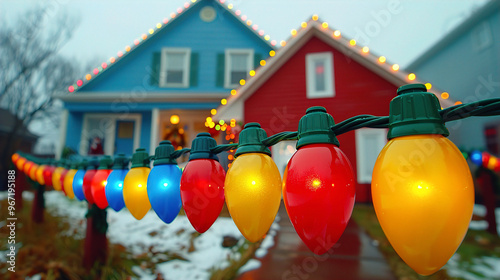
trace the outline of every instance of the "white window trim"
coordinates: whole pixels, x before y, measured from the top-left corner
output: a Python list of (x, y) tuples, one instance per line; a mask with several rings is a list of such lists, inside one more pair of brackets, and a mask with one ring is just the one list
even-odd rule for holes
[(231, 64), (230, 57), (231, 59), (231, 54), (248, 54), (248, 60), (246, 72), (249, 73), (249, 71), (253, 69), (254, 51), (253, 49), (226, 49), (225, 52), (225, 65), (224, 70), (225, 68), (224, 81), (224, 87), (227, 88), (233, 88), (238, 87), (240, 86), (239, 82), (238, 84), (230, 84)]
[(116, 120), (125, 121), (135, 121), (134, 130), (133, 151), (129, 151), (132, 153), (139, 147), (140, 139), (141, 126), (142, 116), (139, 114), (127, 114), (124, 118), (121, 114), (93, 113), (85, 113), (84, 116), (80, 142), (79, 148), (80, 148), (79, 155), (88, 155), (88, 125), (90, 119), (108, 119), (110, 122), (110, 127), (106, 131), (105, 137), (106, 141), (103, 149), (105, 155), (113, 155), (114, 151), (115, 138), (116, 134)]
[(379, 143), (379, 150), (376, 152), (380, 153), (380, 152), (387, 142), (387, 130), (385, 129), (364, 128), (362, 129), (355, 130), (356, 157), (357, 173), (357, 179), (358, 183), (362, 184), (366, 184), (371, 183), (372, 177), (372, 173), (368, 173), (364, 172), (367, 168), (371, 168), (372, 172), (374, 166), (368, 166), (371, 165), (366, 158), (367, 152), (367, 148), (365, 144), (365, 137), (369, 135), (371, 136), (374, 135), (378, 138)]
[[(307, 98), (311, 99), (316, 98), (335, 97), (334, 79), (333, 60), (333, 56), (332, 52), (322, 52), (320, 53), (310, 53), (306, 55), (306, 80), (307, 94)], [(315, 91), (315, 70), (314, 61), (320, 59), (325, 61), (325, 91)]]
[[(180, 87), (185, 88), (189, 87), (190, 74), (190, 70), (191, 48), (162, 48), (161, 55), (160, 77), (159, 82), (159, 87), (174, 87), (178, 88)], [(182, 83), (173, 83), (167, 84), (166, 80), (167, 80), (166, 74), (167, 72), (167, 53), (181, 53), (186, 54), (186, 58), (184, 60), (183, 70), (184, 72), (183, 79)]]

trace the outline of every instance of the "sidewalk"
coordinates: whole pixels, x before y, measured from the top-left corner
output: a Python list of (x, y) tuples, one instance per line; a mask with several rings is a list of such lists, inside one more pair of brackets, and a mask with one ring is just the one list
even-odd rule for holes
[(344, 233), (333, 249), (333, 253), (320, 256), (313, 254), (302, 242), (300, 238), (296, 233), (288, 217), (285, 207), (281, 203), (279, 211), (281, 219), (279, 223), (280, 229), (275, 238), (275, 244), (261, 260), (262, 264), (260, 268), (246, 272), (239, 276), (237, 280), (293, 280), (312, 279), (316, 280), (329, 279), (341, 279), (345, 280), (354, 279), (372, 280), (379, 279), (389, 280), (396, 279), (383, 256), (376, 247), (372, 245), (372, 239), (351, 219)]

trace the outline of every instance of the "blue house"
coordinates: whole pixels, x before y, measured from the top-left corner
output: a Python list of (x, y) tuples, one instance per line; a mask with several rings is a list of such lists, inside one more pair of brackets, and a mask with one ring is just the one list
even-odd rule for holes
[[(467, 103), (490, 98), (500, 97), (500, 1), (492, 0), (480, 8), (461, 24), (407, 67), (407, 72), (414, 72), (419, 78), (429, 81), (438, 88), (446, 89), (453, 98), (462, 102)], [(453, 122), (446, 124), (450, 131), (450, 138), (460, 147), (467, 149), (477, 148), (486, 150), (498, 156), (500, 155), (500, 117), (494, 117), (480, 118), (476, 117)]]
[(169, 140), (178, 148), (189, 146), (198, 132), (206, 132), (205, 118), (210, 115), (210, 109), (218, 106), (222, 100), (228, 96), (231, 89), (236, 87), (261, 60), (267, 58), (275, 43), (256, 28), (239, 10), (235, 11), (232, 4), (225, 4), (223, 0), (192, 0), (139, 38), (135, 39), (133, 43), (108, 61), (103, 63), (91, 73), (68, 88), (68, 92), (57, 96), (65, 103), (61, 128), (61, 145), (71, 148), (82, 155), (93, 154), (113, 154), (120, 153), (131, 154), (137, 147), (146, 147), (151, 154), (160, 141)]

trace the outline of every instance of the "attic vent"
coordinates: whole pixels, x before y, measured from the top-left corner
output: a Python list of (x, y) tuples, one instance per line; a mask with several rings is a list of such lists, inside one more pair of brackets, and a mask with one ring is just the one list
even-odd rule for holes
[(207, 6), (200, 10), (200, 17), (203, 21), (208, 22), (210, 22), (214, 20), (216, 16), (216, 12), (214, 8), (209, 6)]

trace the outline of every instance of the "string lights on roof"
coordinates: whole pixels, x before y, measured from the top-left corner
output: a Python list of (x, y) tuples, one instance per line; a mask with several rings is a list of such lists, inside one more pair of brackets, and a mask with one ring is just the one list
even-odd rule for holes
[[(403, 75), (406, 75), (405, 80), (408, 82), (422, 82), (417, 79), (416, 73), (409, 73), (408, 75), (401, 73), (399, 64), (394, 64), (385, 66), (387, 59), (385, 56), (378, 56), (378, 57), (371, 53), (368, 46), (358, 47), (357, 42), (353, 39), (342, 38), (341, 31), (336, 29), (331, 29), (327, 22), (321, 22), (320, 20), (318, 15), (314, 14), (311, 19), (313, 24), (320, 21), (323, 32), (331, 33), (332, 38), (339, 40), (344, 39), (343, 43), (348, 45), (348, 47), (357, 49), (363, 56), (372, 56), (374, 61), (378, 62), (381, 67), (392, 72), (399, 72)], [(260, 67), (250, 70), (249, 77), (244, 81), (246, 82), (253, 77), (255, 78), (262, 67), (266, 65), (269, 61), (273, 59), (278, 51), (283, 51), (283, 47), (275, 51), (273, 49), (266, 60), (263, 60), (259, 63)], [(291, 35), (286, 42), (285, 40), (280, 41), (280, 46), (284, 47), (285, 46), (295, 39), (299, 32), (307, 28), (309, 24), (305, 21), (300, 24), (301, 28), (298, 32), (297, 29), (292, 29), (290, 33)], [(444, 92), (438, 95), (442, 100), (446, 100), (450, 98), (450, 94), (448, 92)], [(232, 89), (230, 99), (236, 97), (237, 89)], [(432, 84), (428, 82), (424, 84), (429, 91), (432, 87)], [(453, 104), (456, 105), (461, 104), (461, 101), (457, 101)], [(226, 105), (229, 104), (229, 100), (227, 100)], [(245, 85), (240, 83), (240, 86)]]
[[(117, 56), (119, 58), (112, 57), (108, 60), (112, 64), (124, 57), (142, 43), (162, 29), (164, 28), (181, 14), (186, 12), (186, 11), (194, 6), (193, 4), (200, 0), (190, 0), (191, 3), (187, 2), (181, 7), (177, 8), (176, 11), (171, 13), (170, 18), (163, 18), (163, 26), (159, 21), (154, 27), (149, 29), (147, 34), (145, 33), (139, 38), (133, 40), (134, 46), (126, 46), (124, 51), (118, 51)], [(271, 40), (271, 36), (267, 34), (262, 30), (258, 30), (258, 25), (252, 25), (252, 20), (248, 19), (246, 15), (241, 15), (241, 10), (233, 11), (234, 6), (230, 3), (226, 4), (226, 0), (218, 0), (219, 3), (228, 11), (238, 18), (242, 24), (261, 37), (266, 41), (271, 41), (268, 43), (274, 47), (277, 45), (277, 40)], [(85, 75), (86, 80), (89, 81), (94, 77), (102, 73), (108, 67), (102, 67), (101, 69), (95, 68), (93, 72), (93, 77), (90, 73)], [(68, 87), (68, 92), (72, 93), (78, 90), (85, 83), (78, 84), (77, 82)]]

